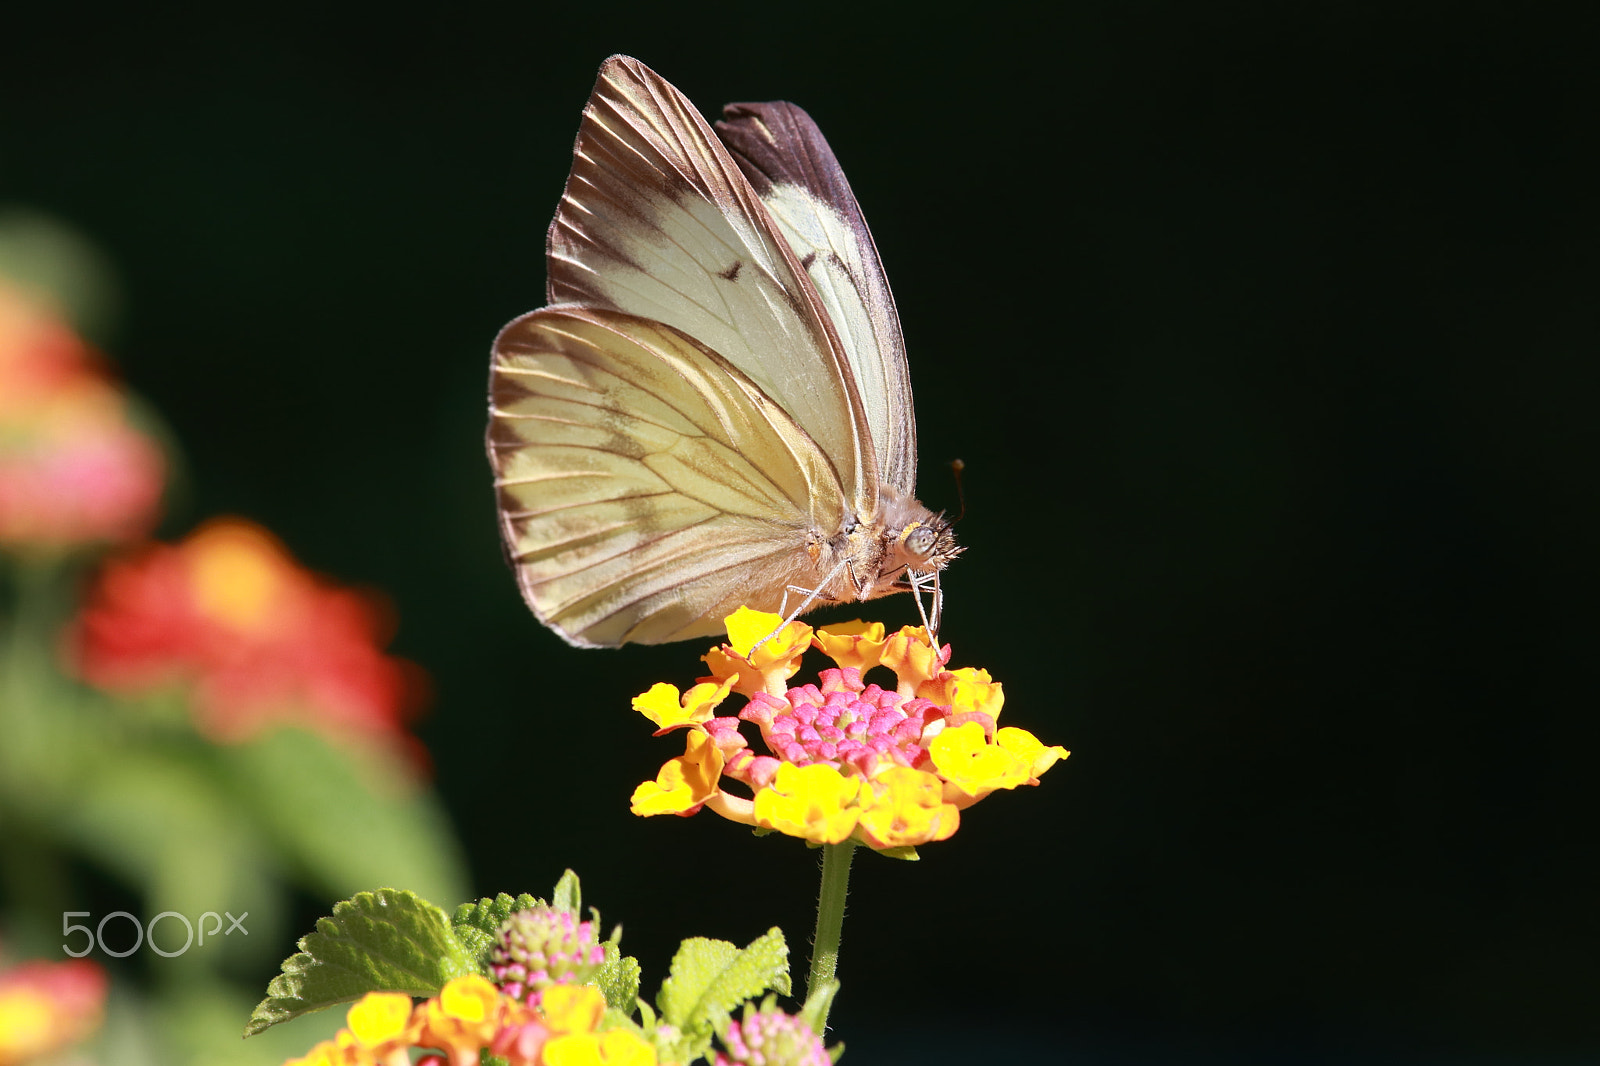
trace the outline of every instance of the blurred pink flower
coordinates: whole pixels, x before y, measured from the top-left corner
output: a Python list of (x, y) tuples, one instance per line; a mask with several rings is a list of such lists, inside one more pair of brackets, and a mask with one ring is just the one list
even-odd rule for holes
[(128, 421), (128, 398), (109, 378), (100, 360), (71, 328), (38, 303), (0, 281), (0, 549), (57, 550), (89, 542), (125, 540), (146, 534), (156, 521), (165, 473), (165, 460), (157, 444)]

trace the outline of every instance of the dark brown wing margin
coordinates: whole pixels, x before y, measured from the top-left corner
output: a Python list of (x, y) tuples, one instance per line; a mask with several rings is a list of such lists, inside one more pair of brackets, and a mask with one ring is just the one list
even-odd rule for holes
[[(796, 248), (802, 264), (815, 283), (823, 266), (812, 257), (831, 256), (834, 268), (848, 277), (870, 321), (875, 352), (848, 351), (856, 371), (858, 388), (868, 390), (881, 381), (883, 403), (866, 399), (881, 479), (907, 497), (914, 495), (916, 464), (915, 424), (904, 342), (895, 303), (873, 239), (856, 198), (830, 146), (811, 117), (794, 103), (778, 102), (728, 104), (714, 130), (758, 195), (770, 204), (775, 186), (797, 186), (840, 218), (849, 234), (850, 248)], [(849, 348), (852, 339), (842, 323), (835, 322)]]

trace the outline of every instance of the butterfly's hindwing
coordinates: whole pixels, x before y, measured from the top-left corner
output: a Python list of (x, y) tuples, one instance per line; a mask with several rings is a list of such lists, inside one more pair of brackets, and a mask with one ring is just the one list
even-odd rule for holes
[(717, 632), (719, 618), (742, 603), (774, 609), (789, 582), (803, 579), (809, 560), (802, 549), (808, 530), (836, 523), (844, 505), (836, 476), (814, 442), (738, 371), (672, 327), (614, 312), (580, 308), (548, 308), (520, 318), (504, 329), (495, 347), (489, 444), (500, 500), (501, 527), (525, 597), (539, 617), (578, 644), (654, 642)]

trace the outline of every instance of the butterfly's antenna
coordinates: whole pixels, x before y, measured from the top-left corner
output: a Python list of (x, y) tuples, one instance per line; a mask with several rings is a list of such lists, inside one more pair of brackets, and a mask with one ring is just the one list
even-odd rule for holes
[(965, 515), (965, 506), (964, 489), (962, 476), (965, 465), (963, 460), (956, 458), (949, 463), (955, 481), (958, 495), (958, 501), (960, 505), (960, 512), (952, 522), (960, 522)]

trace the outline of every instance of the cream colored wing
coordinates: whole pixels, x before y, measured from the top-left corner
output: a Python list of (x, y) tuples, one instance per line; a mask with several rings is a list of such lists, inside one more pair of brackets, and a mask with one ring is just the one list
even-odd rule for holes
[(870, 521), (878, 505), (878, 471), (873, 442), (848, 357), (816, 291), (779, 228), (722, 143), (686, 97), (638, 61), (617, 55), (605, 61), (581, 122), (568, 183), (548, 236), (549, 302), (614, 309), (673, 326), (716, 353), (753, 382), (809, 434), (836, 466), (845, 497), (859, 517)]
[(916, 442), (914, 412), (904, 342), (893, 298), (874, 242), (848, 181), (820, 130), (806, 112), (790, 102), (728, 104), (714, 129), (770, 212), (812, 282), (847, 354), (871, 433), (881, 480), (907, 498), (915, 496)]
[(577, 646), (655, 643), (719, 633), (723, 617), (742, 604), (777, 611), (786, 584), (816, 580), (806, 547), (809, 530), (837, 533), (846, 507), (836, 472), (813, 440), (748, 378), (714, 352), (670, 326), (615, 311), (556, 306), (531, 313), (507, 325), (496, 341), (491, 374), (489, 453), (495, 472), (503, 537), (525, 599), (540, 619)]

